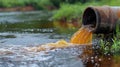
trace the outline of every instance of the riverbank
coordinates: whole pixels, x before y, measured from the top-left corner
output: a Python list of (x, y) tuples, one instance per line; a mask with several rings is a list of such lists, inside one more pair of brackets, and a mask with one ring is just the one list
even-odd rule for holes
[(6, 8), (0, 8), (0, 12), (7, 11), (34, 11), (36, 9), (34, 7), (30, 6), (26, 6), (22, 7), (18, 7)]

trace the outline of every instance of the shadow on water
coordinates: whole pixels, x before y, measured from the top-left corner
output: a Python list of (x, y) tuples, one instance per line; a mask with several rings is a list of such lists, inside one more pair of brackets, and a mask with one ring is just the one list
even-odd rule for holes
[(120, 60), (119, 56), (120, 55), (116, 56), (111, 53), (105, 54), (99, 50), (98, 51), (97, 47), (83, 45), (77, 46), (73, 46), (65, 48), (60, 48), (49, 50), (37, 52), (32, 51), (28, 51), (29, 48), (41, 45), (47, 43), (55, 42), (61, 39), (69, 40), (70, 35), (64, 35), (56, 34), (54, 31), (53, 22), (52, 24), (51, 15), (54, 13), (42, 11), (33, 11), (31, 12), (4, 12), (0, 13), (0, 67), (120, 67), (120, 63), (119, 60)]

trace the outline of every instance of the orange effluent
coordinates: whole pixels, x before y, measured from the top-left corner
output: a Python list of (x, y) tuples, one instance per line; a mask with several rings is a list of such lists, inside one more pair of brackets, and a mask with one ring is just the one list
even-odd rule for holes
[(76, 44), (91, 44), (92, 42), (92, 30), (89, 29), (89, 27), (83, 27), (79, 29), (72, 37), (70, 41), (71, 43)]
[[(92, 42), (92, 31), (88, 28), (90, 27), (83, 27), (79, 29), (73, 36), (70, 41), (70, 43), (69, 43), (64, 40), (57, 41), (56, 43), (48, 43), (44, 45), (36, 46), (38, 47), (33, 47), (28, 50), (32, 51), (42, 51), (54, 49), (59, 48), (64, 48), (69, 47), (75, 44), (79, 45), (84, 44), (91, 44)], [(71, 43), (72, 43), (72, 44), (71, 45)]]
[(64, 48), (70, 46), (70, 43), (69, 43), (64, 40), (60, 40), (55, 43), (49, 43), (35, 47), (30, 48), (27, 50), (32, 51), (38, 51), (36, 52), (42, 51), (54, 49), (59, 48)]

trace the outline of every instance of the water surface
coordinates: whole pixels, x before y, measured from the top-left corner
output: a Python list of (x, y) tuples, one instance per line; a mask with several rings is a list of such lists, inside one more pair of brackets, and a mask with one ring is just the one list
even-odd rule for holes
[(62, 39), (65, 39), (68, 43), (71, 36), (69, 35), (71, 34), (58, 34), (54, 31), (55, 29), (53, 25), (51, 15), (52, 17), (53, 12), (41, 11), (32, 11), (30, 12), (1, 12), (0, 15), (0, 67), (120, 67), (119, 56), (115, 56), (111, 53), (106, 54), (102, 54), (99, 50), (96, 49), (91, 46), (75, 46), (64, 48), (60, 48), (51, 50), (39, 51), (38, 52), (32, 51), (28, 51), (29, 48), (39, 46), (43, 44), (49, 43), (53, 42), (53, 43), (58, 41)]

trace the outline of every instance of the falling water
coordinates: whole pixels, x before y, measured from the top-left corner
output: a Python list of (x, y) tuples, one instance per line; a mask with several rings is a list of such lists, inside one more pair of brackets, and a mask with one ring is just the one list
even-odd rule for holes
[(78, 44), (91, 44), (92, 42), (92, 30), (90, 30), (89, 26), (82, 26), (72, 37), (70, 41), (71, 43)]

